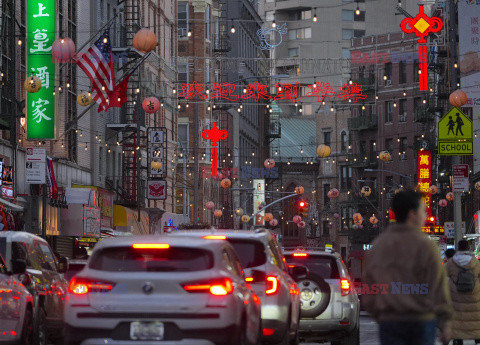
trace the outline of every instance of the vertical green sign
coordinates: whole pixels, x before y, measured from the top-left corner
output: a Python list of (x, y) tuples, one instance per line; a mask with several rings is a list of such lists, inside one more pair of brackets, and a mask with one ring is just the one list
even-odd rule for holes
[(32, 140), (36, 139), (41, 140), (55, 139), (56, 134), (55, 125), (55, 98), (54, 94), (55, 88), (55, 66), (52, 56), (52, 45), (55, 39), (55, 0), (28, 0), (27, 11), (27, 76), (35, 75), (42, 81), (42, 88), (36, 93), (27, 93), (27, 139)]

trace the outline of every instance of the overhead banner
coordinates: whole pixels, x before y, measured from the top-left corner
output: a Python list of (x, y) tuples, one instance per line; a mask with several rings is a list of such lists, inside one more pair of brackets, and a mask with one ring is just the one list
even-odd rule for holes
[(41, 89), (35, 93), (27, 93), (26, 109), (27, 113), (27, 140), (54, 140), (56, 136), (55, 115), (55, 65), (52, 58), (52, 45), (55, 39), (55, 0), (28, 0), (27, 7), (27, 76), (36, 76), (41, 80), (42, 84)]
[[(261, 205), (265, 203), (265, 180), (263, 179), (254, 179), (253, 181), (253, 185), (255, 189), (253, 194), (254, 202), (254, 212), (260, 210), (261, 206)], [(265, 211), (261, 211), (256, 216), (254, 221), (254, 225), (259, 226), (264, 226), (265, 224), (264, 218), (265, 214)]]

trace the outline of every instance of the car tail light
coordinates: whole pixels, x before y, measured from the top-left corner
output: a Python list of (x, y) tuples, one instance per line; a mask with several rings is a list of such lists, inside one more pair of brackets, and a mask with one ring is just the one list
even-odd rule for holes
[(278, 290), (278, 278), (274, 276), (268, 276), (266, 280), (267, 280), (267, 286), (266, 291), (265, 291), (267, 295), (271, 295), (276, 293)]
[(215, 280), (207, 282), (203, 282), (184, 284), (183, 287), (187, 292), (194, 293), (209, 293), (216, 296), (224, 296), (233, 293), (233, 287), (231, 279), (226, 278), (224, 279)]
[(275, 333), (275, 329), (265, 328), (263, 328), (263, 336), (271, 336)]
[(293, 256), (296, 257), (306, 257), (309, 255), (306, 253), (293, 253)]
[(348, 280), (346, 279), (341, 279), (340, 283), (341, 285), (341, 295), (344, 296), (348, 294), (349, 294), (350, 290), (350, 284)]
[(254, 280), (254, 278), (252, 277), (246, 277), (245, 280), (247, 282), (253, 282)]
[(69, 284), (68, 291), (76, 295), (84, 295), (93, 292), (102, 293), (111, 291), (115, 285), (114, 283), (95, 280), (85, 278), (73, 277)]
[(170, 245), (169, 244), (159, 243), (136, 243), (131, 246), (135, 249), (169, 249), (170, 247)]
[(205, 239), (216, 240), (226, 240), (226, 236), (222, 235), (207, 235), (202, 237)]

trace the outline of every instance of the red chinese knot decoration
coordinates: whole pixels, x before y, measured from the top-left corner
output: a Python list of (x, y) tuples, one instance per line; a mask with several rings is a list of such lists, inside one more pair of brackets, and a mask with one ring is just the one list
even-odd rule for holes
[(214, 121), (214, 127), (209, 130), (204, 130), (202, 133), (202, 138), (206, 140), (210, 140), (212, 145), (212, 176), (217, 176), (218, 172), (217, 167), (218, 141), (225, 140), (228, 136), (228, 132), (225, 130), (221, 130), (217, 127), (217, 123)]

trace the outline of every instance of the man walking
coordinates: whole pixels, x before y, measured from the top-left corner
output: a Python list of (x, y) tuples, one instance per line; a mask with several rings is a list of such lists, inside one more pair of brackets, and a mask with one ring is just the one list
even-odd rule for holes
[(446, 344), (450, 339), (449, 320), (453, 311), (449, 294), (447, 277), (438, 248), (420, 229), (425, 224), (426, 216), (425, 208), (421, 194), (414, 191), (402, 191), (395, 195), (392, 204), (392, 208), (398, 223), (390, 226), (374, 241), (371, 249), (367, 252), (365, 272), (363, 281), (370, 286), (388, 286), (388, 289), (380, 289), (378, 294), (367, 294), (363, 296), (367, 311), (379, 322), (380, 340), (382, 345), (434, 345), (436, 326), (441, 330), (441, 340)]

